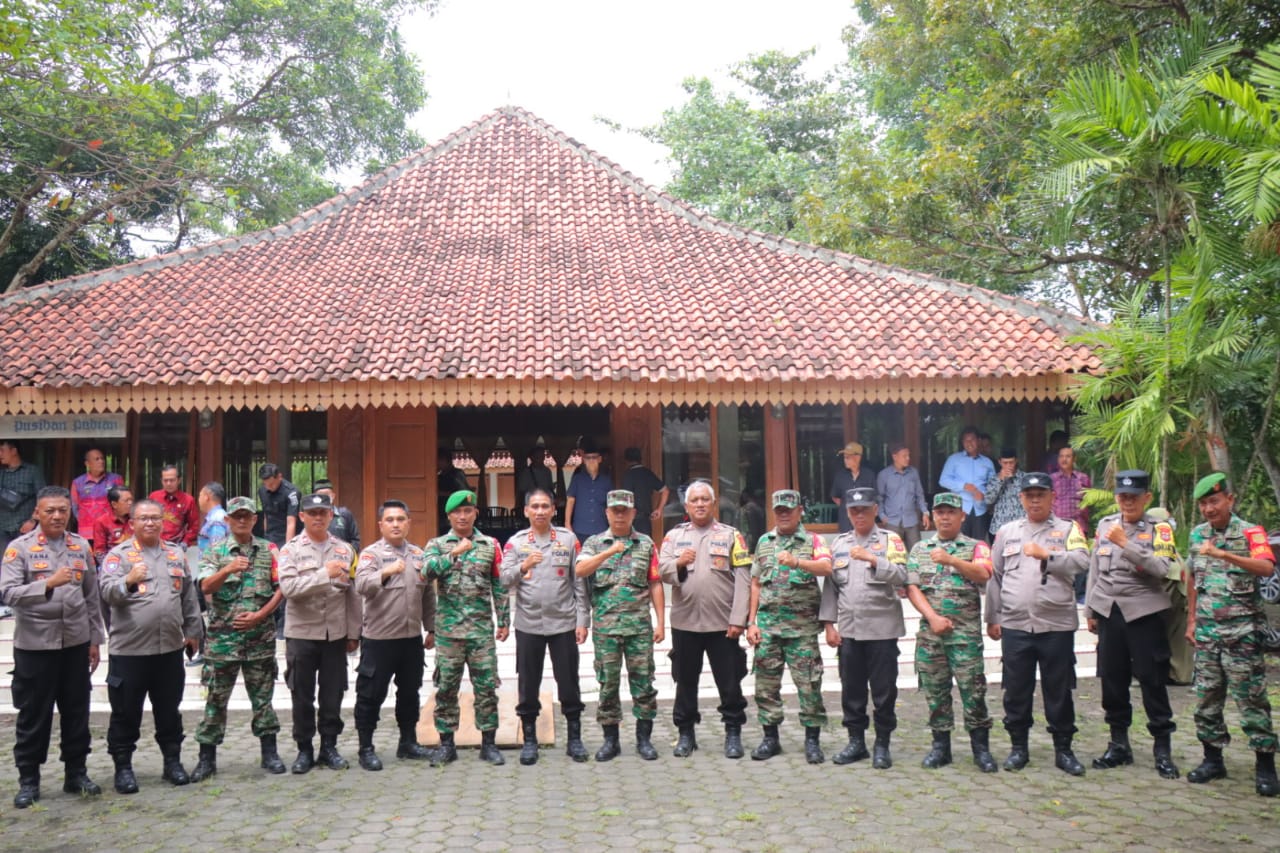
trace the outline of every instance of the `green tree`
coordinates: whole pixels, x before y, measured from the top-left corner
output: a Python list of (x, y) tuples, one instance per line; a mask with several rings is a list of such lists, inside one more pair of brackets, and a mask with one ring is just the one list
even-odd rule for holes
[(224, 231), (272, 225), (335, 192), (323, 173), (357, 163), (393, 159), (422, 144), (404, 123), (425, 101), (420, 75), (395, 26), (408, 9), (433, 6), (435, 0), (215, 0), (193, 4), (179, 0), (0, 0), (0, 216), (0, 268), (13, 271), (5, 283), (10, 290), (54, 274), (115, 263), (126, 241), (146, 231), (169, 234), (167, 249)]

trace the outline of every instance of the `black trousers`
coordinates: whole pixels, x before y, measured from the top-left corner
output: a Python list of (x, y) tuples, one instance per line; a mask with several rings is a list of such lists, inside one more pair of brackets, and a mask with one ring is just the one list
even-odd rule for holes
[(294, 740), (300, 744), (310, 744), (317, 730), (316, 695), (318, 682), (319, 694), (318, 728), (322, 738), (335, 738), (342, 732), (341, 701), (348, 684), (346, 653), (346, 639), (330, 640), (314, 640), (286, 638), (286, 684), (291, 689), (292, 711), (292, 731)]
[(184, 737), (181, 715), (179, 709), (185, 686), (183, 648), (171, 652), (153, 655), (109, 655), (107, 682), (111, 708), (107, 736), (108, 751), (113, 757), (128, 758), (134, 752), (139, 737), (145, 699), (150, 699), (155, 727), (155, 739), (164, 755), (178, 754)]
[(1054, 631), (1034, 633), (1004, 628), (1002, 632), (1002, 650), (1004, 726), (1012, 735), (1028, 732), (1032, 725), (1032, 710), (1038, 665), (1047, 729), (1051, 734), (1071, 737), (1076, 731), (1072, 690), (1076, 687), (1074, 644), (1074, 631)]
[(869, 692), (873, 707), (874, 728), (877, 733), (891, 733), (896, 727), (896, 712), (898, 661), (899, 653), (897, 639), (859, 641), (843, 637), (839, 649), (838, 666), (841, 683), (841, 696), (844, 727), (864, 733), (868, 726), (867, 704)]
[(982, 515), (967, 514), (962, 524), (962, 534), (981, 541), (987, 541), (990, 530), (991, 513), (990, 509)]
[(386, 699), (393, 676), (396, 684), (395, 717), (401, 734), (414, 732), (420, 712), (419, 693), (423, 681), (425, 654), (421, 637), (412, 637), (380, 640), (363, 638), (361, 644), (361, 656), (357, 670), (354, 718), (357, 731), (374, 731), (378, 724), (380, 709)]
[(1176, 729), (1166, 683), (1170, 654), (1166, 629), (1167, 610), (1151, 614), (1126, 623), (1118, 605), (1113, 604), (1111, 613), (1105, 616), (1096, 613), (1098, 636), (1098, 666), (1102, 689), (1102, 702), (1108, 726), (1128, 728), (1132, 722), (1132, 704), (1130, 698), (1130, 681), (1135, 678), (1140, 686), (1144, 708), (1148, 718), (1148, 730), (1153, 735), (1168, 735)]
[(673, 629), (670, 657), (676, 690), (673, 712), (673, 722), (678, 728), (693, 726), (702, 721), (698, 707), (698, 689), (703, 667), (704, 656), (709, 663), (720, 697), (718, 709), (723, 723), (740, 727), (745, 724), (747, 703), (741, 688), (741, 682), (747, 673), (747, 655), (738, 640), (728, 638), (723, 631), (701, 632)]
[(549, 650), (560, 703), (566, 720), (579, 718), (585, 706), (581, 700), (579, 682), (579, 651), (574, 630), (550, 635), (528, 633), (516, 630), (516, 664), (518, 680), (518, 701), (516, 712), (521, 719), (536, 719), (541, 709), (539, 694), (546, 655)]
[(91, 748), (89, 725), (90, 686), (88, 642), (75, 646), (53, 650), (13, 650), (14, 666), (11, 684), (12, 701), (18, 712), (15, 727), (14, 759), (18, 768), (37, 768), (47, 760), (52, 728), (53, 709), (56, 703), (60, 717), (61, 741), (61, 760), (70, 767), (83, 767)]

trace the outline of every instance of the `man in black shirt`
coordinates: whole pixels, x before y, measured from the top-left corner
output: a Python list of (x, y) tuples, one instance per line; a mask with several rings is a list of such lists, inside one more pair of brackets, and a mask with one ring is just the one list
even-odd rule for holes
[(258, 491), (259, 502), (261, 503), (265, 538), (280, 549), (298, 533), (297, 520), (300, 495), (298, 489), (284, 477), (277, 464), (267, 463), (260, 466), (258, 474), (262, 484)]
[(360, 552), (360, 535), (356, 520), (349, 508), (339, 505), (336, 496), (336, 491), (329, 479), (321, 478), (315, 480), (313, 489), (315, 493), (328, 496), (333, 504), (334, 508), (334, 516), (329, 527), (330, 534), (353, 546), (356, 551)]
[[(629, 447), (623, 452), (627, 468), (622, 477), (620, 489), (632, 492), (635, 497), (637, 511), (633, 524), (634, 529), (647, 535), (651, 535), (653, 522), (660, 518), (669, 497), (669, 488), (656, 474), (641, 463), (642, 456), (639, 447)], [(658, 496), (656, 503), (649, 504), (655, 492)]]

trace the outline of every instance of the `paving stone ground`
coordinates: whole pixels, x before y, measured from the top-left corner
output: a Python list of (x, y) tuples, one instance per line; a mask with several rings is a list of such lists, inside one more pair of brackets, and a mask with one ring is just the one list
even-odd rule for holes
[[(1032, 734), (1032, 764), (1021, 773), (980, 774), (969, 759), (967, 738), (957, 738), (955, 765), (933, 772), (918, 767), (929, 743), (923, 696), (913, 690), (900, 693), (893, 769), (876, 772), (867, 761), (844, 767), (805, 764), (802, 752), (803, 731), (794, 718), (794, 698), (782, 731), (785, 754), (766, 762), (724, 760), (720, 752), (722, 733), (712, 701), (702, 701), (701, 750), (683, 761), (669, 754), (676, 735), (665, 702), (654, 732), (662, 757), (651, 763), (636, 758), (627, 725), (623, 756), (607, 764), (572, 764), (557, 747), (531, 768), (520, 767), (512, 750), (504, 768), (484, 766), (470, 749), (446, 769), (395, 760), (389, 706), (377, 739), (387, 769), (370, 774), (355, 767), (356, 738), (349, 724), (339, 744), (354, 769), (272, 777), (260, 770), (246, 712), (233, 713), (230, 736), (219, 752), (217, 777), (178, 789), (160, 781), (160, 758), (147, 728), (135, 764), (142, 791), (128, 798), (110, 791), (111, 767), (105, 748), (106, 715), (94, 715), (90, 773), (107, 791), (94, 802), (61, 793), (61, 766), (46, 764), (42, 802), (26, 812), (11, 808), (17, 772), (1, 772), (0, 847), (6, 850), (179, 851), (183, 849), (501, 851), (589, 850), (692, 851), (945, 851), (949, 850), (1232, 851), (1280, 850), (1280, 802), (1254, 795), (1252, 755), (1239, 739), (1226, 751), (1230, 778), (1204, 786), (1158, 779), (1151, 766), (1150, 740), (1140, 720), (1133, 730), (1136, 766), (1071, 778), (1052, 767), (1051, 741), (1039, 724)], [(1084, 679), (1077, 692), (1077, 753), (1086, 764), (1106, 747), (1097, 680)], [(1188, 688), (1172, 688), (1179, 729), (1174, 737), (1175, 757), (1184, 773), (1198, 762)], [(823, 740), (829, 758), (843, 741), (837, 693), (827, 693), (834, 720)], [(13, 719), (0, 719), (0, 750), (7, 761), (12, 746)], [(1001, 761), (1009, 744), (999, 725), (992, 736), (993, 751)], [(593, 721), (583, 727), (592, 753), (601, 740)], [(750, 750), (761, 731), (752, 716), (744, 735)], [(189, 733), (184, 757), (192, 766), (197, 748)], [(286, 736), (280, 742), (286, 763), (294, 757)]]

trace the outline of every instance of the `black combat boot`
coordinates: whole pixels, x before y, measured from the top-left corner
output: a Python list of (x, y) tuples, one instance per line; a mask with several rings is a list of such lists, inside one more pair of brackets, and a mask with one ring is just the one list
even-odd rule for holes
[(926, 769), (937, 769), (952, 763), (951, 738), (951, 731), (935, 730), (932, 733), (932, 740), (931, 749), (922, 762), (922, 767)]
[(1188, 781), (1197, 784), (1206, 783), (1213, 780), (1227, 778), (1227, 772), (1223, 759), (1222, 749), (1208, 744), (1203, 744), (1204, 758), (1201, 764), (1188, 773)]
[(658, 759), (658, 754), (651, 741), (653, 726), (653, 720), (636, 720), (636, 752), (642, 759), (650, 761)]
[(989, 749), (989, 728), (980, 728), (970, 732), (971, 747), (975, 764), (983, 773), (993, 773), (998, 771), (998, 766)]
[(495, 766), (500, 766), (505, 764), (505, 760), (500, 751), (496, 746), (495, 740), (496, 730), (488, 730), (482, 732), (482, 742), (478, 757), (480, 760)]
[(383, 764), (373, 745), (373, 732), (369, 730), (358, 730), (358, 763), (361, 768), (367, 771), (379, 771), (383, 769)]
[(66, 764), (63, 789), (66, 793), (84, 796), (99, 796), (102, 792), (102, 788), (88, 776), (85, 765), (82, 760), (78, 762)]
[(741, 739), (741, 725), (725, 724), (725, 733), (724, 754), (726, 758), (735, 759), (741, 759), (745, 754)]
[(441, 766), (456, 761), (458, 756), (456, 750), (454, 733), (440, 733), (439, 737), (440, 739), (438, 747), (434, 750), (431, 760), (431, 766)]
[(276, 734), (268, 734), (260, 737), (260, 750), (261, 756), (260, 767), (273, 774), (284, 774), (287, 769), (278, 753)]
[(1267, 752), (1257, 751), (1256, 755), (1255, 788), (1257, 794), (1266, 797), (1274, 797), (1280, 794), (1280, 781), (1277, 777), (1273, 752)]
[(13, 800), (15, 808), (24, 809), (31, 806), (40, 799), (40, 772), (38, 766), (27, 766), (19, 768), (19, 789)]
[(536, 718), (521, 718), (522, 738), (522, 746), (519, 758), (519, 763), (524, 766), (530, 766), (536, 764), (539, 754), (536, 730)]
[(600, 762), (609, 761), (618, 756), (620, 752), (619, 725), (602, 725), (603, 737), (603, 743), (595, 755), (595, 761)]
[(138, 793), (139, 787), (131, 763), (131, 754), (113, 755), (114, 769), (114, 788), (117, 793), (128, 795)]
[(688, 757), (698, 748), (693, 726), (683, 726), (679, 728), (679, 737), (673, 751), (673, 756), (682, 758)]
[(1029, 762), (1028, 732), (1024, 731), (1019, 733), (1010, 732), (1011, 744), (1011, 750), (1003, 765), (1004, 770), (1014, 772), (1019, 771), (1026, 767)]
[(1133, 754), (1129, 743), (1127, 728), (1113, 726), (1107, 748), (1103, 754), (1092, 761), (1092, 768), (1100, 770), (1111, 769), (1121, 766), (1133, 764)]
[(1167, 779), (1176, 779), (1180, 777), (1180, 772), (1173, 760), (1171, 754), (1171, 739), (1168, 733), (1154, 736), (1153, 754), (1156, 770), (1161, 777)]
[(779, 740), (777, 725), (763, 725), (763, 738), (751, 755), (752, 760), (766, 760), (777, 755), (782, 752)]
[(1085, 769), (1074, 754), (1072, 750), (1073, 735), (1069, 734), (1057, 734), (1053, 735), (1055, 751), (1055, 766), (1067, 774), (1074, 776), (1085, 776)]
[(567, 737), (566, 742), (566, 754), (574, 761), (580, 763), (588, 761), (588, 754), (582, 740), (581, 733), (581, 723), (580, 718), (576, 717), (571, 719), (566, 718)]
[(865, 731), (849, 727), (848, 732), (848, 744), (833, 757), (833, 764), (844, 765), (856, 762), (870, 757), (865, 741)]
[(216, 746), (211, 744), (200, 744), (197, 764), (190, 773), (190, 781), (194, 783), (200, 782), (216, 774), (217, 770), (216, 763)]
[(410, 724), (400, 726), (400, 735), (396, 753), (397, 759), (418, 760), (428, 760), (431, 756), (430, 750), (418, 743), (415, 726)]
[(349, 768), (349, 764), (345, 758), (340, 755), (337, 748), (337, 735), (322, 735), (320, 748), (317, 759), (318, 764), (332, 770), (344, 770)]
[(805, 748), (805, 757), (808, 764), (820, 764), (825, 762), (825, 756), (820, 746), (820, 741), (821, 727), (814, 726), (806, 727)]
[(888, 769), (893, 766), (890, 749), (891, 732), (877, 729), (872, 751), (872, 765), (874, 769)]
[(190, 778), (181, 761), (181, 748), (180, 743), (162, 747), (163, 762), (162, 779), (169, 782), (175, 786), (185, 786), (190, 782)]
[(313, 747), (311, 741), (297, 741), (298, 750), (298, 754), (290, 769), (293, 774), (304, 774), (310, 771), (313, 767), (315, 763)]

